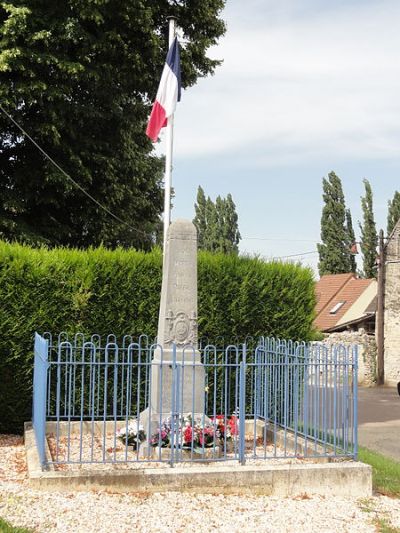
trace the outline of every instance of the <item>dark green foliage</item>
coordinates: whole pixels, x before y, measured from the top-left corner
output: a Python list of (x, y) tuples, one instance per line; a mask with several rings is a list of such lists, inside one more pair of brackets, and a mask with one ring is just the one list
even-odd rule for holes
[(260, 335), (306, 340), (310, 339), (313, 332), (314, 305), (315, 301), (312, 272), (298, 265), (275, 262), (267, 263), (259, 259), (219, 254), (211, 254), (203, 252), (199, 254), (199, 329), (201, 335), (212, 340), (219, 336), (229, 339), (235, 338), (242, 339), (249, 335), (256, 337)]
[(177, 2), (146, 0), (11, 0), (0, 5), (0, 99), (3, 106), (51, 156), (87, 191), (125, 222), (139, 231), (133, 231), (98, 207), (60, 173), (4, 115), (0, 113), (0, 237), (29, 243), (85, 247), (91, 245), (151, 247), (162, 210), (162, 160), (154, 155), (152, 142), (145, 136), (145, 126), (157, 89), (167, 52), (168, 32), (167, 16), (176, 15), (185, 41), (181, 53), (183, 87), (190, 87), (197, 79), (212, 73), (220, 62), (207, 58), (207, 51), (225, 31), (225, 24), (219, 17), (225, 0), (184, 0)]
[(198, 188), (197, 197), (195, 205), (195, 217), (193, 222), (197, 229), (198, 239), (198, 245), (199, 249), (204, 249), (204, 240), (207, 227), (207, 212), (206, 214), (207, 201), (205, 196), (204, 191), (200, 185)]
[(356, 241), (355, 234), (353, 226), (351, 213), (350, 209), (346, 209), (346, 230), (348, 238), (348, 247), (351, 252), (350, 259), (351, 272), (356, 273), (357, 267), (355, 256), (351, 249), (356, 245)]
[(226, 197), (222, 202), (222, 211), (221, 209), (222, 217), (220, 214), (221, 224), (223, 228), (222, 236), (223, 240), (222, 251), (229, 253), (238, 253), (238, 247), (241, 237), (238, 226), (238, 216), (236, 210), (236, 206), (230, 193)]
[(20, 431), (23, 419), (30, 419), (30, 406), (32, 371), (32, 344), (34, 331), (101, 333), (146, 332), (155, 333), (158, 311), (158, 296), (161, 285), (161, 253), (157, 251), (147, 254), (141, 252), (117, 250), (111, 251), (100, 248), (83, 252), (74, 250), (54, 249), (50, 251), (0, 243), (0, 326), (2, 333), (0, 344), (0, 414), (0, 431)]
[(327, 274), (337, 274), (351, 272), (352, 268), (351, 252), (349, 246), (349, 236), (346, 221), (346, 211), (345, 200), (341, 180), (334, 172), (330, 172), (327, 179), (323, 177), (323, 196), (324, 204), (321, 221), (321, 238), (322, 244), (318, 244), (319, 260), (319, 272), (321, 276)]
[(218, 217), (216, 208), (214, 203), (209, 196), (207, 197), (205, 210), (206, 216), (206, 228), (203, 236), (201, 240), (203, 244), (200, 249), (210, 251), (214, 251), (218, 246), (219, 231), (218, 228)]
[(388, 209), (387, 232), (387, 236), (390, 236), (395, 226), (400, 219), (400, 192), (395, 191), (393, 199), (388, 201)]
[[(112, 251), (100, 248), (83, 251), (60, 249), (32, 249), (25, 246), (0, 242), (0, 431), (21, 432), (23, 421), (31, 419), (33, 332), (99, 333), (103, 336), (113, 332), (118, 336), (145, 333), (154, 337), (157, 329), (160, 290), (162, 257), (159, 250), (146, 253), (119, 249)], [(199, 335), (215, 343), (218, 337), (243, 340), (247, 335), (270, 335), (286, 338), (308, 340), (312, 337), (315, 299), (312, 271), (293, 264), (266, 263), (258, 259), (202, 252), (199, 255)]]
[(363, 256), (363, 262), (364, 276), (367, 278), (377, 277), (376, 259), (377, 255), (378, 238), (374, 216), (373, 207), (373, 195), (371, 186), (368, 180), (364, 179), (363, 181), (365, 188), (365, 196), (361, 198), (361, 202), (363, 215), (363, 222), (360, 226), (361, 232), (361, 249)]
[(235, 204), (230, 193), (226, 198), (217, 197), (215, 204), (210, 197), (206, 198), (203, 190), (199, 185), (195, 210), (196, 216), (193, 220), (198, 232), (199, 249), (214, 252), (219, 252), (227, 254), (233, 253), (238, 254), (238, 246), (241, 236), (238, 227), (238, 217)]

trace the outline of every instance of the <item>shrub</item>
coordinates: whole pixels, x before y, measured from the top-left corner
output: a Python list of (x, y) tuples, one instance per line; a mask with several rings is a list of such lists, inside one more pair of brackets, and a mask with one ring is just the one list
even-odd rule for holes
[[(34, 332), (98, 333), (103, 336), (113, 332), (117, 335), (146, 333), (151, 336), (156, 336), (161, 279), (162, 254), (158, 249), (149, 253), (119, 249), (111, 251), (101, 247), (84, 251), (65, 249), (33, 249), (23, 245), (0, 242), (0, 432), (21, 432), (24, 421), (31, 418), (33, 339)], [(199, 335), (211, 339), (222, 336), (226, 339), (243, 339), (249, 334), (254, 336), (267, 335), (305, 340), (309, 340), (313, 335), (314, 299), (314, 284), (312, 271), (293, 264), (269, 263), (254, 258), (218, 255), (202, 252), (199, 256)]]

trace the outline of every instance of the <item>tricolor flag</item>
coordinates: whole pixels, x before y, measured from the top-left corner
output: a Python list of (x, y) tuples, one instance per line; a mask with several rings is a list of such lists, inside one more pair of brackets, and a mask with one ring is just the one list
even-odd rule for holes
[(180, 63), (179, 44), (176, 36), (168, 52), (159, 87), (149, 120), (146, 131), (147, 136), (154, 142), (156, 142), (161, 128), (167, 125), (168, 119), (174, 114), (177, 101), (180, 101), (181, 95), (181, 80)]

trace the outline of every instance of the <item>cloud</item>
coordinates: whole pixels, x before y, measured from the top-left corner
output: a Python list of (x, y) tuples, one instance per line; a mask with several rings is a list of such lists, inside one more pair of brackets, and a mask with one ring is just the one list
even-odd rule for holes
[(176, 115), (175, 144), (177, 158), (199, 158), (205, 155), (226, 156), (249, 161), (255, 166), (266, 166), (324, 157), (333, 154), (343, 157), (369, 157), (389, 159), (397, 157), (400, 140), (399, 114), (400, 110), (400, 64), (398, 60), (400, 7), (397, 1), (330, 2), (327, 9), (320, 1), (306, 2), (302, 11), (293, 9), (298, 2), (283, 1), (281, 8), (269, 9), (273, 2), (250, 1), (233, 3), (232, 9), (227, 11), (228, 34), (212, 55), (224, 58), (224, 63), (213, 77), (202, 80), (195, 87), (185, 91)]

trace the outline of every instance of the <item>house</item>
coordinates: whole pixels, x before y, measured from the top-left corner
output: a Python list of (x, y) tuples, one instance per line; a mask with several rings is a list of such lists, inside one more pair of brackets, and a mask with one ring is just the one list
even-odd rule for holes
[(377, 292), (377, 283), (375, 279), (362, 279), (357, 277), (352, 273), (345, 273), (347, 274), (325, 275), (316, 283), (317, 309), (316, 309), (317, 315), (314, 322), (316, 328), (325, 333), (348, 331), (357, 331), (362, 329), (371, 334), (375, 334), (375, 323)]
[(400, 381), (400, 219), (389, 237), (384, 251), (385, 257), (384, 280), (384, 372), (386, 385), (397, 385)]

